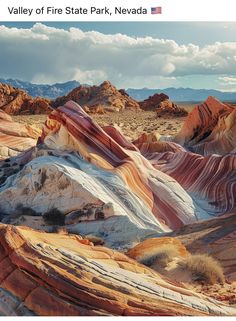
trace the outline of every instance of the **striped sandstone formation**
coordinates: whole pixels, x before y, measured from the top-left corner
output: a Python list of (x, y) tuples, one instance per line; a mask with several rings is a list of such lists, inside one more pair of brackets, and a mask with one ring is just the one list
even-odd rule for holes
[(181, 241), (187, 248), (192, 254), (197, 252), (209, 254), (216, 258), (221, 264), (224, 269), (225, 275), (228, 281), (236, 281), (236, 219), (235, 215), (228, 215), (223, 217), (202, 222), (197, 222), (184, 227), (172, 233), (170, 235)]
[(78, 236), (73, 235), (51, 234), (35, 231), (25, 227), (17, 227), (1, 224), (0, 229), (0, 314), (9, 316), (24, 315), (32, 316), (36, 315), (45, 316), (104, 316), (108, 315), (121, 316), (183, 316), (236, 315), (236, 310), (219, 302), (188, 290), (179, 283), (171, 281), (120, 253), (104, 247), (93, 247), (88, 240), (83, 240)]
[(12, 117), (7, 114), (0, 109), (0, 159), (9, 158), (7, 157), (15, 156), (21, 152), (33, 146), (35, 146), (38, 138), (41, 134), (41, 131), (35, 126), (24, 125), (19, 123), (13, 122)]
[[(104, 239), (107, 245), (117, 248), (129, 246), (132, 242), (141, 240), (155, 233), (169, 232), (196, 221), (222, 215), (236, 210), (235, 196), (235, 156), (229, 155), (222, 158), (214, 155), (205, 157), (185, 151), (182, 147), (174, 143), (156, 140), (147, 136), (147, 146), (142, 147), (145, 137), (136, 141), (136, 146), (127, 141), (116, 129), (109, 127), (102, 129), (76, 104), (69, 101), (66, 105), (59, 107), (50, 114), (47, 120), (38, 146), (26, 157), (22, 156), (9, 161), (26, 165), (8, 178), (0, 188), (0, 207), (4, 209), (5, 216), (9, 218), (15, 213), (19, 205), (32, 208), (39, 216), (53, 208), (60, 209), (66, 216), (65, 223), (68, 230), (74, 233), (93, 234)], [(43, 221), (36, 221), (35, 217), (31, 220), (25, 219), (25, 224), (37, 228), (43, 228)], [(5, 163), (3, 161), (0, 165), (3, 175)], [(9, 219), (5, 222), (16, 222)]]
[(203, 103), (195, 107), (186, 120), (181, 130), (174, 139), (175, 142), (196, 153), (207, 156), (208, 155), (215, 154), (224, 155), (235, 151), (236, 147), (236, 109), (232, 106), (224, 104), (212, 97), (208, 97), (208, 99)]

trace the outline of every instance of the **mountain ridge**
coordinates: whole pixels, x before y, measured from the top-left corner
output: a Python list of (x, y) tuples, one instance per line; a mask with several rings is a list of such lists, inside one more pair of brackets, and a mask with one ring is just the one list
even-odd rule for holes
[[(213, 96), (222, 101), (236, 101), (236, 92), (226, 92), (214, 89), (198, 89), (179, 87), (180, 88), (170, 87), (162, 89), (156, 88), (129, 88), (125, 90), (130, 96), (138, 101), (141, 101), (148, 98), (156, 93), (163, 93), (169, 96), (172, 101), (179, 102), (198, 102), (206, 100), (208, 96)], [(8, 79), (0, 78), (0, 83), (5, 83), (14, 87), (26, 90), (28, 94), (34, 97), (41, 96), (46, 98), (55, 99), (61, 96), (65, 96), (71, 91), (82, 84), (75, 80), (68, 81), (63, 83), (47, 84), (36, 84), (29, 82), (16, 79)], [(83, 84), (83, 86), (90, 86), (85, 84)]]

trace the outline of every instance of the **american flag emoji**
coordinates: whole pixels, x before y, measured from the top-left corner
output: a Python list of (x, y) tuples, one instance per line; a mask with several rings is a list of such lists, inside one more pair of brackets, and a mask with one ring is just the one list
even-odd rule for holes
[(162, 7), (151, 7), (151, 14), (162, 14)]

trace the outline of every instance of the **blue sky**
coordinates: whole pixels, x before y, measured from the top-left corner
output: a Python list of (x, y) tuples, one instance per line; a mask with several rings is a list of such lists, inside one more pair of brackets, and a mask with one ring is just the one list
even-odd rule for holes
[(134, 87), (139, 88), (145, 87), (154, 88), (177, 87), (210, 88), (236, 92), (236, 22), (230, 22), (221, 23), (217, 22), (134, 22), (115, 23), (108, 22), (62, 23), (14, 23), (0, 22), (0, 44), (1, 48), (0, 55), (0, 77), (9, 78), (17, 78), (38, 83), (44, 83), (61, 82), (74, 79), (91, 84), (96, 84), (107, 78), (120, 88)]

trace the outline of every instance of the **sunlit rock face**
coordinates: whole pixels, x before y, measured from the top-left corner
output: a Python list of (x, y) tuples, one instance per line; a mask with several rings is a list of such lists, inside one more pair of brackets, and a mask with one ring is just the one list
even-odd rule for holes
[(75, 235), (68, 235), (40, 232), (28, 228), (0, 224), (0, 278), (1, 282), (0, 293), (0, 315), (14, 316), (18, 315), (63, 316), (99, 316), (103, 315), (128, 316), (158, 316), (196, 315), (200, 316), (213, 315), (236, 315), (236, 310), (219, 302), (188, 290), (179, 283), (171, 281), (150, 269), (129, 258), (123, 254), (104, 247), (94, 247), (87, 240)]
[(26, 150), (31, 147), (36, 145), (37, 142), (37, 138), (41, 135), (41, 131), (35, 126), (24, 125), (13, 121), (10, 115), (1, 110), (0, 111), (0, 159), (9, 158), (7, 157), (15, 156), (21, 152)]
[(167, 137), (160, 137), (160, 135), (154, 134), (147, 135), (143, 134), (140, 138), (133, 142), (143, 155), (156, 169), (167, 174), (175, 179), (193, 199), (194, 203), (204, 211), (197, 219), (203, 219), (221, 215), (227, 213), (235, 213), (236, 209), (236, 155), (235, 151), (236, 145), (236, 108), (223, 104), (210, 96), (205, 103), (194, 108), (186, 120), (180, 133), (175, 138)]
[(33, 98), (25, 91), (21, 89), (16, 88), (6, 84), (0, 83), (0, 109), (11, 115), (32, 114), (47, 114), (51, 112), (50, 101), (49, 99), (39, 97)]
[(85, 111), (89, 113), (95, 113), (102, 114), (107, 111), (112, 112), (119, 112), (128, 109), (136, 111), (140, 110), (139, 103), (127, 94), (123, 89), (119, 90), (108, 81), (104, 81), (103, 83), (98, 86), (82, 86), (77, 87), (65, 96), (59, 97), (52, 102), (52, 105), (55, 109), (59, 106), (63, 105), (67, 102), (72, 100), (82, 106)]
[(236, 145), (236, 109), (229, 105), (224, 104), (212, 97), (209, 97), (205, 102), (195, 107), (191, 113), (188, 116), (181, 130), (174, 139), (174, 142), (184, 146), (191, 151), (205, 156), (213, 154), (224, 155), (235, 151)]
[(220, 263), (224, 270), (224, 273), (228, 281), (235, 282), (236, 280), (236, 254), (235, 250), (236, 246), (236, 218), (235, 214), (233, 215), (227, 215), (220, 218), (210, 220), (206, 221), (197, 222), (184, 227), (179, 230), (172, 233), (171, 234), (174, 238), (180, 240), (187, 248), (192, 254), (197, 252), (209, 254), (216, 258)]
[[(189, 152), (183, 147), (170, 141), (160, 140), (158, 135), (145, 135), (131, 144), (125, 137), (114, 128), (108, 126), (103, 129), (99, 126), (87, 115), (82, 108), (73, 102), (68, 102), (63, 106), (59, 107), (49, 115), (45, 124), (42, 135), (38, 142), (37, 147), (7, 161), (12, 171), (6, 173), (6, 162), (2, 161), (0, 165), (1, 169), (0, 204), (5, 222), (17, 224), (23, 224), (18, 221), (13, 220), (15, 213), (20, 216), (25, 214), (19, 213), (19, 208), (26, 207), (34, 210), (34, 215), (41, 215), (55, 208), (65, 213), (65, 222), (67, 230), (74, 233), (91, 234), (99, 236), (105, 240), (106, 244), (115, 248), (128, 247), (134, 242), (138, 242), (157, 233), (161, 234), (175, 230), (187, 224), (235, 211), (235, 155), (220, 156), (214, 155), (206, 157)], [(43, 220), (27, 219), (24, 224), (36, 228), (48, 229)]]

